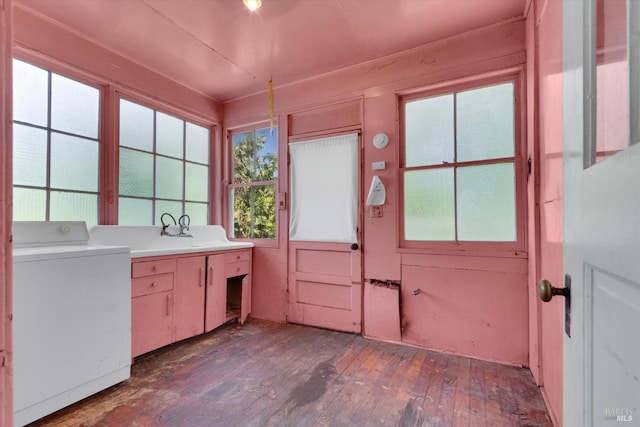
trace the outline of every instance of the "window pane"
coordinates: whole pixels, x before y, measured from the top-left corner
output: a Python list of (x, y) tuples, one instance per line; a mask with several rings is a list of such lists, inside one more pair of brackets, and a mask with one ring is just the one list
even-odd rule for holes
[(405, 240), (455, 240), (455, 230), (454, 185), (453, 168), (446, 168), (404, 172), (404, 216)]
[(44, 190), (30, 189), (15, 187), (13, 189), (13, 221), (42, 221), (46, 220), (46, 191)]
[(41, 126), (47, 126), (48, 92), (48, 72), (42, 69), (18, 60), (13, 59), (13, 120), (25, 122)]
[(98, 143), (94, 141), (65, 135), (52, 132), (51, 137), (51, 187), (55, 188), (98, 192), (98, 163), (99, 150)]
[(93, 194), (76, 193), (66, 192), (51, 191), (50, 195), (51, 199), (50, 204), (50, 221), (56, 221), (67, 220), (86, 221), (87, 227), (91, 227), (97, 225), (98, 213), (98, 199), (97, 195)]
[(271, 239), (275, 238), (275, 227), (276, 223), (275, 218), (275, 185), (265, 185), (252, 187), (253, 195), (253, 227), (252, 238)]
[(454, 123), (453, 94), (445, 95), (408, 102), (405, 105), (405, 167), (439, 164), (446, 162), (450, 163), (454, 161)]
[(89, 86), (56, 74), (52, 73), (51, 125), (52, 128), (58, 130), (94, 138), (98, 138), (99, 111), (99, 90)]
[(160, 156), (156, 156), (156, 197), (161, 198), (181, 200), (183, 199), (183, 167), (184, 163), (181, 161)]
[(506, 157), (512, 157), (514, 153), (514, 107), (513, 82), (457, 93), (456, 105), (457, 145), (457, 162)]
[(186, 160), (188, 160), (200, 163), (209, 163), (209, 129), (187, 122), (186, 125)]
[(208, 199), (208, 167), (189, 163), (186, 163), (185, 190), (185, 199), (192, 201), (202, 201), (206, 202)]
[(46, 186), (47, 166), (47, 132), (43, 130), (22, 125), (14, 124), (13, 131), (13, 185)]
[(190, 216), (192, 225), (208, 225), (208, 207), (206, 203), (185, 203), (185, 212)]
[(273, 133), (270, 128), (261, 129), (256, 131), (256, 150), (257, 154), (256, 163), (256, 181), (266, 181), (275, 180), (277, 177), (277, 128), (273, 127)]
[(153, 215), (152, 210), (153, 204), (152, 200), (121, 197), (119, 198), (118, 217), (118, 225), (147, 225), (152, 224)]
[(255, 132), (245, 132), (247, 133), (233, 134), (233, 183), (246, 183), (254, 181), (255, 173), (255, 159), (256, 155), (255, 148)]
[(120, 102), (120, 130), (119, 141), (120, 145), (138, 149), (153, 152), (153, 110), (138, 104), (121, 99)]
[(251, 187), (236, 187), (231, 189), (231, 196), (233, 209), (233, 237), (238, 238), (251, 238), (252, 231), (251, 222), (251, 207), (252, 203), (251, 198), (252, 196)]
[(157, 111), (156, 118), (156, 153), (178, 158), (183, 158), (183, 121), (174, 117), (165, 114)]
[[(596, 84), (596, 138), (595, 155), (596, 161), (600, 161), (626, 148), (629, 144), (629, 65), (627, 39), (627, 2), (623, 0), (611, 1), (597, 0), (597, 27)], [(632, 39), (637, 41), (637, 36)]]
[(149, 197), (153, 197), (153, 155), (149, 153), (144, 153), (124, 148), (120, 148), (119, 179), (119, 194), (125, 195)]
[[(166, 212), (171, 214), (177, 221), (183, 212), (182, 202), (167, 201), (161, 200), (156, 200), (155, 217), (155, 224), (161, 224), (161, 219), (162, 214)], [(170, 219), (165, 217), (165, 220), (170, 220)]]
[(469, 241), (516, 241), (515, 194), (515, 176), (513, 163), (506, 163), (457, 168), (457, 179), (458, 239)]

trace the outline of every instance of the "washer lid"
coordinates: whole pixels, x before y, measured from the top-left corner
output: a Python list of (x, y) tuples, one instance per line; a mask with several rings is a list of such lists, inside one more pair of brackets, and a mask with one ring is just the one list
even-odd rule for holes
[(89, 236), (85, 221), (15, 221), (13, 224), (13, 242), (14, 248), (21, 247), (50, 246), (73, 245), (78, 245), (87, 244)]
[(88, 245), (63, 245), (61, 246), (49, 246), (29, 247), (13, 248), (13, 262), (16, 263), (37, 261), (58, 259), (87, 257), (102, 256), (123, 253), (130, 257), (130, 247), (114, 246)]

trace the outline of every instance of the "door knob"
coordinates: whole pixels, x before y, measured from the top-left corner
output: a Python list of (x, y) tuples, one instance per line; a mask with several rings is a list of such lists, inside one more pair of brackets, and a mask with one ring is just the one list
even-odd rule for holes
[(353, 243), (351, 246), (351, 250), (357, 250), (359, 249), (359, 245), (357, 243)]
[(566, 287), (564, 288), (557, 288), (552, 286), (551, 282), (545, 279), (541, 279), (539, 283), (539, 289), (540, 297), (543, 302), (550, 302), (553, 296), (560, 295), (566, 298), (570, 298), (570, 289)]

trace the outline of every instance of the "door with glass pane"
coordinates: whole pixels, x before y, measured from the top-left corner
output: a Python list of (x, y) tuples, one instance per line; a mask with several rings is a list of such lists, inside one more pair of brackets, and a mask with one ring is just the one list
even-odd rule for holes
[(291, 172), (288, 295), (288, 321), (308, 325), (357, 333), (361, 332), (362, 272), (361, 250), (359, 246), (360, 227), (359, 140), (357, 133), (298, 142), (289, 144)]
[(571, 277), (570, 335), (564, 334), (564, 426), (603, 425), (637, 425), (640, 414), (640, 348), (637, 329), (640, 324), (640, 195), (638, 188), (640, 180), (640, 2), (619, 0), (586, 0), (563, 2), (563, 30), (564, 222), (563, 271)]

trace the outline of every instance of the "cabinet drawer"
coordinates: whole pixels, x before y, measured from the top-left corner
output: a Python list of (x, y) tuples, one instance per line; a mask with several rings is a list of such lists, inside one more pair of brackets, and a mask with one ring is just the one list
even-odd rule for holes
[(132, 297), (136, 297), (144, 295), (151, 294), (163, 291), (173, 290), (173, 280), (174, 276), (173, 273), (166, 273), (164, 274), (154, 275), (139, 277), (132, 279)]
[(132, 276), (133, 278), (151, 275), (155, 275), (164, 273), (175, 272), (176, 268), (176, 262), (174, 258), (169, 260), (149, 261), (133, 263), (132, 266)]
[(241, 262), (227, 263), (225, 269), (225, 273), (226, 277), (232, 277), (245, 274), (249, 274), (250, 265), (249, 261), (239, 261)]
[(234, 263), (242, 261), (249, 261), (250, 257), (250, 251), (246, 250), (248, 251), (244, 251), (229, 253), (225, 254), (225, 259), (226, 263)]

